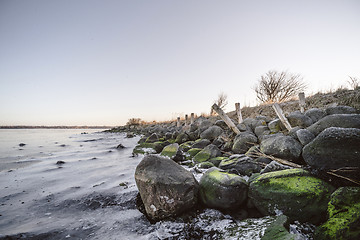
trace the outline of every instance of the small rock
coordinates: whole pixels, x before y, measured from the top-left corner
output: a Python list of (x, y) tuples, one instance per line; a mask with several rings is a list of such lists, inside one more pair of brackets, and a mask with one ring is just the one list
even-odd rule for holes
[(63, 161), (58, 161), (57, 160), (56, 165), (61, 165), (66, 163)]

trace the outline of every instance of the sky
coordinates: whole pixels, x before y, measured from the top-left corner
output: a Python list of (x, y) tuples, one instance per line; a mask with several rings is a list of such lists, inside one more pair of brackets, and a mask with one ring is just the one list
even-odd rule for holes
[(350, 76), (360, 78), (360, 0), (338, 0), (296, 1), (290, 0), (218, 1), (210, 0), (113, 0), (65, 0), (61, 1), (45, 0), (0, 0), (0, 125), (101, 125), (116, 126), (123, 125), (131, 118), (140, 118), (147, 121), (160, 121), (174, 119), (179, 115), (209, 113), (211, 106), (221, 92), (228, 96), (227, 112), (234, 110), (236, 101), (243, 107), (257, 104), (253, 89), (260, 77), (270, 70), (285, 71), (302, 75), (307, 86), (306, 95), (346, 85)]

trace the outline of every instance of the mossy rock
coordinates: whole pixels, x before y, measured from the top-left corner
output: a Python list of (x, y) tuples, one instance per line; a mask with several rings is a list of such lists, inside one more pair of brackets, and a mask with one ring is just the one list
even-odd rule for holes
[(201, 177), (200, 182), (200, 199), (206, 206), (216, 208), (225, 209), (236, 208), (240, 206), (247, 198), (248, 187), (246, 181), (238, 175), (224, 172), (219, 169), (214, 167), (210, 169)]
[(195, 163), (199, 163), (207, 161), (211, 158), (221, 156), (221, 152), (219, 148), (216, 146), (212, 144), (211, 144), (207, 146), (198, 153), (195, 155), (193, 159)]
[(200, 168), (208, 169), (212, 167), (216, 167), (215, 166), (213, 163), (206, 161), (208, 162), (203, 162), (198, 165)]
[(261, 238), (261, 240), (293, 240), (297, 239), (294, 234), (290, 234), (288, 230), (287, 230), (285, 226), (288, 226), (288, 219), (285, 215), (281, 215), (276, 218), (276, 220), (267, 227), (264, 234)]
[(181, 148), (180, 150), (179, 144), (175, 143), (173, 144), (171, 144), (165, 147), (164, 148), (160, 154), (161, 155), (169, 158), (174, 160), (175, 161), (182, 161), (184, 159), (182, 153)]
[(217, 167), (218, 167), (220, 163), (224, 160), (224, 161), (228, 159), (227, 157), (214, 157), (216, 158), (212, 158), (208, 160), (208, 161), (212, 163)]
[(154, 143), (148, 143), (144, 142), (139, 144), (133, 149), (133, 155), (144, 154), (150, 154), (157, 153), (157, 151), (155, 149), (156, 144)]
[(203, 150), (199, 148), (192, 148), (188, 150), (185, 155), (186, 155), (186, 159), (190, 160), (197, 154), (201, 151)]
[(194, 145), (194, 141), (188, 141), (186, 142), (181, 144), (180, 146), (184, 152), (187, 152), (190, 148), (191, 150), (193, 143)]
[(330, 185), (322, 180), (310, 175), (310, 173), (301, 169), (289, 169), (267, 173), (261, 175), (251, 182), (249, 190), (249, 196), (258, 210), (264, 214), (276, 215), (280, 211), (284, 214), (289, 217), (290, 221), (310, 222), (316, 224), (318, 224), (326, 218), (327, 205), (330, 199), (330, 195), (335, 189)]
[(331, 196), (330, 201), (328, 205), (328, 211), (329, 217), (328, 221), (319, 227), (316, 231), (316, 239), (324, 240), (327, 239), (360, 239), (360, 187), (343, 187), (336, 190)]

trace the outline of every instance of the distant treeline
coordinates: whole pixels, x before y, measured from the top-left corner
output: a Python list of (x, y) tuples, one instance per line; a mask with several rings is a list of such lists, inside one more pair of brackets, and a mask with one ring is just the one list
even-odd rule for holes
[(112, 126), (0, 126), (0, 129), (108, 129), (113, 128)]

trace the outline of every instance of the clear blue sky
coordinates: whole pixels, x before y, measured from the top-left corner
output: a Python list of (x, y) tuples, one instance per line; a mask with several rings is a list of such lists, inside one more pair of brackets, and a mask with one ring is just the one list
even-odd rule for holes
[(271, 70), (286, 70), (303, 75), (305, 81), (309, 86), (307, 94), (344, 85), (350, 76), (360, 77), (360, 1), (337, 0), (310, 1), (267, 1), (157, 0), (112, 1), (72, 0), (59, 1), (43, 0), (0, 0), (0, 125), (123, 125), (129, 118), (136, 117), (146, 120), (168, 120), (180, 114), (209, 112), (212, 104), (220, 92), (227, 93), (229, 102), (228, 111), (234, 109), (234, 102), (240, 102), (242, 106), (256, 103), (253, 88), (260, 76)]

